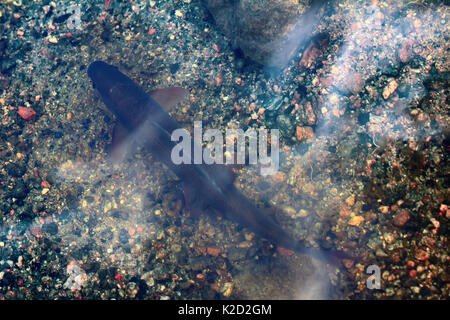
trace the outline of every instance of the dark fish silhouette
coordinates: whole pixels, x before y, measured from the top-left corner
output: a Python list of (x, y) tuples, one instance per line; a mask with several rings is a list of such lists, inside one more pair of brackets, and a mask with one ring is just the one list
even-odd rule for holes
[(138, 145), (147, 150), (159, 161), (163, 163), (175, 173), (183, 183), (187, 203), (192, 213), (197, 214), (201, 212), (219, 212), (225, 217), (246, 227), (260, 236), (279, 246), (307, 254), (328, 262), (336, 263), (337, 258), (349, 258), (343, 253), (328, 253), (324, 255), (322, 251), (306, 247), (303, 242), (296, 241), (290, 236), (269, 216), (253, 205), (233, 184), (233, 174), (225, 165), (187, 164), (175, 165), (171, 159), (171, 152), (175, 144), (171, 139), (172, 131), (181, 127), (167, 112), (163, 107), (169, 108), (181, 101), (186, 92), (183, 88), (176, 87), (156, 90), (147, 95), (141, 87), (113, 66), (101, 61), (94, 61), (88, 68), (87, 72), (94, 86), (98, 91), (104, 103), (115, 116), (117, 121), (113, 134), (113, 144), (116, 150), (121, 149), (117, 142), (131, 137)]

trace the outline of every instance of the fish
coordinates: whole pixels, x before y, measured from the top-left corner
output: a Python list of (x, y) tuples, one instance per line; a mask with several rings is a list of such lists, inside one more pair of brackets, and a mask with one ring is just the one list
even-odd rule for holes
[(178, 122), (169, 115), (168, 110), (183, 100), (187, 93), (186, 89), (179, 87), (165, 88), (153, 90), (147, 94), (138, 84), (120, 71), (117, 67), (102, 61), (94, 61), (88, 67), (87, 74), (104, 104), (115, 115), (116, 123), (113, 133), (113, 144), (120, 153), (128, 153), (127, 148), (120, 148), (120, 145), (129, 145), (131, 140), (140, 147), (148, 151), (155, 160), (165, 164), (179, 179), (183, 185), (186, 203), (193, 217), (203, 213), (220, 214), (225, 218), (245, 227), (277, 246), (303, 254), (306, 254), (328, 263), (337, 264), (337, 259), (350, 258), (345, 253), (337, 252), (324, 254), (321, 250), (308, 247), (305, 242), (296, 240), (292, 237), (268, 214), (254, 205), (234, 184), (235, 177), (234, 173), (228, 166), (219, 164), (174, 164), (171, 158), (171, 152), (176, 144), (171, 138), (172, 131), (181, 128)]

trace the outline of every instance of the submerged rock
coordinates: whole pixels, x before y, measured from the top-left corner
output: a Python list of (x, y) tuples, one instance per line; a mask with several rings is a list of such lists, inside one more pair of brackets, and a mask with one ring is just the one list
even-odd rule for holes
[(217, 26), (230, 38), (234, 46), (239, 47), (247, 57), (254, 61), (269, 67), (280, 68), (284, 67), (299, 47), (303, 45), (311, 38), (318, 20), (321, 4), (313, 3), (309, 1), (271, 0), (205, 0), (203, 1), (213, 17)]

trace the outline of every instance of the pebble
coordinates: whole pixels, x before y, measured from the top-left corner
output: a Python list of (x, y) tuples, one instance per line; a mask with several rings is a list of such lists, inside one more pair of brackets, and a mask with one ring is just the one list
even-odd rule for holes
[(210, 255), (214, 257), (218, 257), (221, 252), (222, 251), (218, 248), (214, 247), (208, 247), (207, 249), (207, 253)]
[(222, 288), (220, 290), (223, 295), (223, 296), (228, 297), (230, 296), (233, 290), (233, 284), (230, 282), (226, 282)]
[(153, 287), (155, 283), (155, 281), (153, 277), (152, 276), (152, 272), (150, 271), (151, 272), (144, 273), (141, 278), (141, 279), (145, 281), (148, 287)]
[(297, 126), (296, 129), (296, 137), (299, 142), (304, 140), (307, 139), (314, 137), (314, 132), (312, 128), (313, 127), (306, 127), (308, 126), (303, 127), (301, 126)]
[(349, 220), (348, 224), (352, 226), (359, 226), (363, 221), (364, 223), (364, 217), (360, 216), (354, 216)]
[(390, 79), (388, 82), (387, 86), (383, 89), (383, 93), (382, 94), (384, 99), (386, 100), (395, 92), (398, 87), (399, 86), (397, 81), (394, 79)]
[(429, 255), (426, 251), (422, 249), (418, 249), (415, 254), (415, 258), (420, 261), (424, 261), (429, 259), (430, 256)]
[(52, 36), (47, 40), (51, 43), (56, 44), (58, 43), (58, 39), (54, 36)]
[(378, 248), (376, 251), (376, 253), (375, 253), (377, 257), (388, 257), (388, 256), (382, 249)]
[(346, 204), (350, 206), (351, 208), (355, 203), (355, 197), (356, 196), (352, 195), (350, 196), (345, 200)]
[(277, 251), (280, 255), (285, 256), (291, 256), (295, 254), (296, 253), (292, 250), (286, 249), (282, 247), (277, 247)]
[(348, 207), (348, 206), (341, 204), (340, 207), (340, 209), (339, 213), (341, 217), (347, 217), (351, 215), (351, 211)]
[(404, 209), (405, 210), (402, 210), (394, 216), (393, 220), (393, 224), (397, 227), (402, 227), (409, 221), (410, 217), (410, 215), (408, 211)]
[(389, 211), (389, 206), (381, 206), (380, 205), (379, 210), (382, 214), (387, 214)]
[(23, 107), (19, 106), (18, 108), (18, 112), (19, 116), (20, 116), (25, 120), (32, 120), (36, 115), (36, 113), (32, 108), (28, 107)]
[(392, 244), (395, 240), (395, 236), (391, 233), (386, 233), (385, 235), (384, 233), (384, 237), (385, 241), (389, 244)]
[(50, 188), (50, 184), (46, 181), (42, 181), (41, 186), (41, 187), (46, 188), (50, 189), (48, 188)]
[(272, 176), (273, 180), (277, 182), (284, 182), (286, 179), (286, 174), (283, 172), (278, 172)]
[(411, 287), (411, 290), (414, 292), (412, 293), (419, 294), (420, 292), (420, 287), (416, 286), (412, 286), (414, 287)]

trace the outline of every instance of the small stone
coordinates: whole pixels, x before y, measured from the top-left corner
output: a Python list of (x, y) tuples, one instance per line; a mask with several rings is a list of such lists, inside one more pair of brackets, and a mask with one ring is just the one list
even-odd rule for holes
[(411, 287), (411, 290), (414, 292), (412, 293), (419, 294), (420, 292), (420, 287), (416, 286), (412, 286), (414, 287)]
[(340, 209), (339, 213), (341, 217), (347, 217), (351, 215), (351, 210), (348, 208), (349, 207), (343, 204), (341, 204), (340, 207)]
[(27, 107), (23, 107), (19, 106), (18, 109), (18, 113), (23, 119), (27, 120), (31, 120), (36, 116), (36, 112), (31, 108)]
[(253, 232), (249, 232), (251, 233), (245, 233), (244, 236), (246, 240), (247, 241), (252, 241), (255, 235)]
[(297, 126), (296, 129), (296, 137), (298, 141), (300, 141), (314, 137), (314, 132), (312, 128), (311, 127), (307, 127)]
[(381, 249), (379, 247), (376, 251), (376, 253), (375, 253), (377, 257), (385, 257), (389, 256)]
[(286, 174), (283, 172), (278, 172), (272, 176), (273, 180), (277, 182), (284, 182), (286, 179)]
[(292, 218), (295, 218), (297, 213), (295, 209), (294, 208), (290, 206), (287, 206), (283, 208), (285, 213)]
[(296, 253), (292, 250), (286, 249), (282, 247), (277, 247), (277, 251), (280, 255), (285, 256), (290, 256), (294, 254)]
[(420, 261), (424, 261), (429, 259), (430, 255), (424, 250), (422, 249), (418, 249), (415, 254), (415, 258)]
[(156, 238), (158, 239), (156, 240), (161, 240), (165, 237), (164, 230), (160, 231), (162, 232), (159, 232)]
[(219, 255), (221, 252), (222, 251), (218, 248), (214, 247), (208, 247), (207, 249), (207, 253), (212, 256), (215, 257), (219, 256)]
[(142, 275), (141, 279), (145, 281), (148, 287), (153, 287), (155, 283), (155, 281), (153, 277), (152, 276), (151, 270), (150, 272), (148, 272)]
[(50, 184), (46, 181), (42, 181), (41, 186), (41, 187), (46, 188), (50, 188)]
[(297, 215), (299, 217), (304, 218), (308, 216), (308, 211), (304, 209), (300, 209), (300, 210)]
[(352, 195), (350, 196), (345, 200), (346, 204), (350, 206), (351, 208), (355, 203), (355, 197), (356, 196)]
[(233, 288), (233, 284), (230, 282), (226, 282), (222, 288), (220, 289), (222, 290), (220, 290), (223, 295), (223, 296), (228, 297), (231, 295)]
[(383, 89), (383, 98), (386, 100), (395, 92), (398, 87), (399, 86), (397, 81), (394, 79), (390, 79), (388, 82), (387, 86)]
[(52, 36), (47, 40), (51, 43), (56, 44), (58, 43), (58, 39), (54, 36)]
[(405, 210), (402, 210), (394, 216), (393, 220), (393, 224), (397, 227), (402, 227), (409, 221), (410, 217), (410, 215), (408, 211), (404, 209)]
[(196, 278), (202, 281), (206, 279), (205, 275), (203, 274), (198, 274), (197, 273)]
[(391, 233), (386, 233), (385, 235), (384, 233), (384, 237), (385, 241), (389, 244), (392, 244), (395, 240), (395, 236)]
[(364, 217), (362, 216), (354, 216), (349, 220), (348, 224), (352, 226), (359, 226), (363, 221), (364, 223)]
[(389, 206), (381, 206), (380, 205), (379, 210), (382, 214), (387, 214), (389, 211)]

